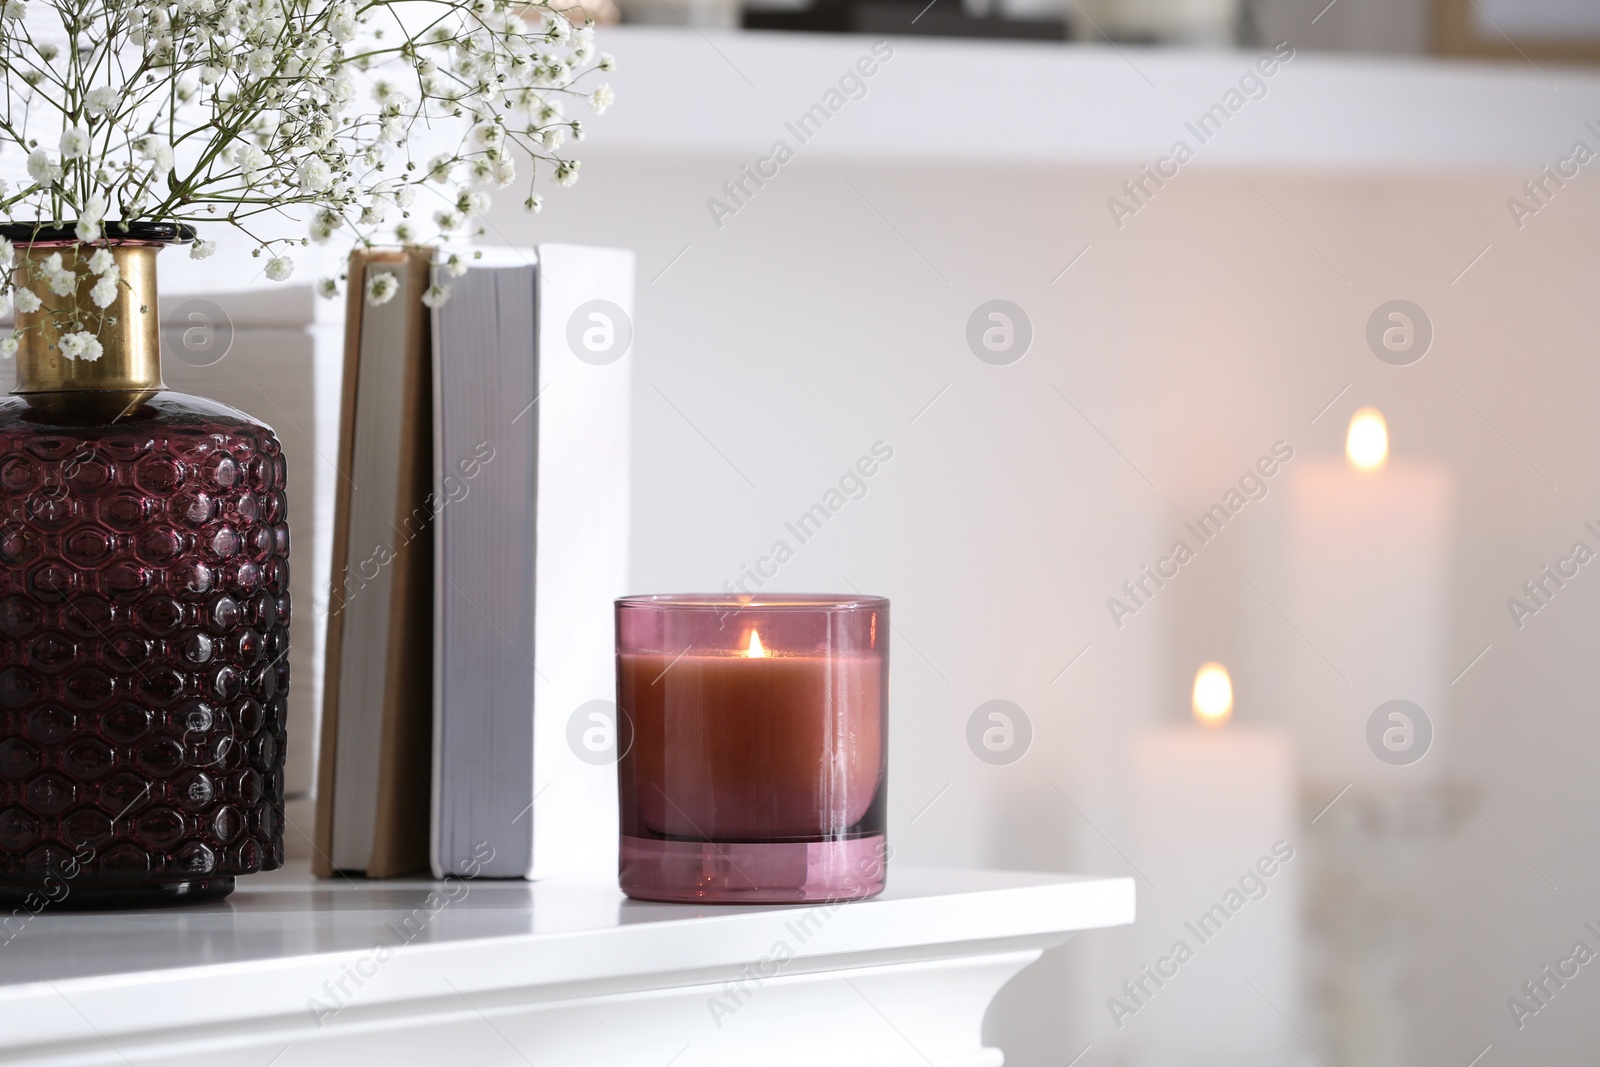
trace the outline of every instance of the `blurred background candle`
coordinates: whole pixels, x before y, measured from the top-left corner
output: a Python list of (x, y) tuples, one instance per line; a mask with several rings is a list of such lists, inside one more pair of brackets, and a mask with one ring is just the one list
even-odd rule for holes
[[(1307, 783), (1317, 788), (1423, 782), (1442, 774), (1441, 746), (1448, 681), (1447, 654), (1453, 484), (1448, 468), (1427, 459), (1391, 457), (1387, 424), (1379, 411), (1365, 407), (1350, 419), (1344, 458), (1305, 457), (1288, 470), (1289, 541), (1286, 567), (1289, 589), (1283, 612), (1305, 636), (1289, 657), (1290, 714), (1305, 756)], [(1398, 767), (1375, 756), (1367, 739), (1367, 720), (1380, 705), (1392, 700), (1412, 701), (1431, 719), (1432, 751), (1414, 763)]]
[(1207, 663), (1196, 672), (1192, 702), (1194, 721), (1144, 730), (1134, 738), (1130, 773), (1133, 801), (1133, 861), (1141, 866), (1136, 966), (1117, 999), (1138, 1018), (1129, 1024), (1137, 1044), (1136, 1062), (1161, 1067), (1227, 1063), (1236, 1067), (1278, 1067), (1287, 1059), (1281, 1024), (1245, 980), (1293, 1018), (1298, 994), (1295, 975), (1299, 913), (1299, 842), (1294, 831), (1295, 785), (1291, 744), (1280, 730), (1232, 724), (1233, 690), (1230, 674), (1220, 663)]
[(887, 602), (877, 598), (801, 596), (767, 597), (630, 597), (618, 602), (618, 698), (622, 753), (619, 769), (622, 888), (632, 896), (659, 900), (794, 901), (869, 895), (882, 889), (887, 675)]

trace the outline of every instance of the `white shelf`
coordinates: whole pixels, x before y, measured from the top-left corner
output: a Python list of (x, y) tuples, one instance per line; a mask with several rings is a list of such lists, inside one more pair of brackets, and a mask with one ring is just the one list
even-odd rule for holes
[(1067, 44), (891, 38), (894, 55), (867, 82), (867, 96), (847, 103), (804, 145), (784, 127), (821, 98), (873, 43), (874, 37), (623, 26), (603, 28), (596, 39), (620, 61), (610, 79), (619, 100), (607, 114), (588, 123), (589, 137), (576, 151), (584, 160), (612, 152), (672, 155), (727, 154), (734, 164), (753, 163), (782, 138), (801, 156), (1129, 165), (1156, 162), (1181, 137), (1198, 148), (1194, 165), (1349, 169), (1536, 168), (1566, 155), (1577, 138), (1600, 143), (1582, 124), (1600, 115), (1600, 75), (1548, 62), (1493, 64), (1446, 60), (1346, 57), (1300, 51), (1266, 83), (1267, 94), (1241, 108), (1218, 135), (1202, 145), (1184, 127), (1213, 105), (1266, 52), (1160, 50)]
[[(42, 1064), (268, 1062), (286, 1048), (278, 1067), (340, 1063), (546, 1063), (663, 1064), (688, 1045), (677, 1065), (794, 1062), (979, 1064), (1000, 1062), (980, 1041), (983, 1012), (1000, 986), (1041, 951), (1078, 931), (1129, 923), (1135, 912), (1131, 879), (890, 868), (890, 890), (877, 899), (829, 909), (660, 905), (626, 901), (609, 879), (454, 883), (455, 902), (440, 904), (439, 883), (316, 881), (299, 869), (245, 879), (229, 901), (195, 908), (121, 913), (43, 914), (24, 922), (0, 955), (0, 1061)], [(723, 985), (787, 951), (794, 955), (738, 998)], [(714, 1012), (711, 997), (738, 1010)]]

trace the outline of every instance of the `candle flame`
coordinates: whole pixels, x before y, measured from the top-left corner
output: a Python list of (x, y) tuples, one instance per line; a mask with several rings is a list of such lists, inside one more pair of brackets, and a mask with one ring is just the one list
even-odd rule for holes
[(1346, 448), (1348, 461), (1356, 468), (1365, 471), (1377, 471), (1385, 465), (1388, 457), (1389, 446), (1386, 422), (1381, 412), (1369, 407), (1356, 412), (1349, 425)]
[(753, 628), (750, 633), (746, 655), (752, 658), (760, 658), (767, 657), (768, 654), (761, 641), (758, 632)]
[(1193, 689), (1193, 709), (1196, 719), (1204, 725), (1218, 728), (1229, 720), (1233, 707), (1233, 694), (1231, 680), (1227, 669), (1220, 663), (1210, 662), (1203, 665), (1196, 674)]

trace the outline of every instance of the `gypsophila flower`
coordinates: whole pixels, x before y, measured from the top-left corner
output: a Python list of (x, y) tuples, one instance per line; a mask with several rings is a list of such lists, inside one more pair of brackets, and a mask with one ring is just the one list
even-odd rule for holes
[(78, 240), (88, 243), (98, 240), (101, 235), (101, 228), (108, 206), (104, 196), (97, 193), (89, 197), (80, 211), (75, 230)]
[(60, 351), (67, 360), (79, 360), (87, 362), (97, 361), (103, 353), (101, 342), (91, 333), (82, 330), (62, 335), (59, 340)]
[(316, 289), (319, 296), (325, 299), (334, 299), (340, 295), (340, 290), (338, 280), (333, 278), (324, 278), (319, 280)]
[(19, 348), (19, 343), (17, 338), (14, 333), (10, 333), (2, 340), (0, 340), (0, 356), (7, 358), (14, 358)]
[(446, 273), (452, 277), (461, 277), (468, 271), (468, 262), (459, 254), (453, 253), (448, 255), (443, 264)]
[(27, 167), (30, 178), (38, 184), (47, 186), (60, 180), (63, 172), (61, 166), (53, 161), (45, 149), (36, 149), (29, 155)]
[(99, 117), (106, 115), (114, 110), (122, 95), (121, 89), (111, 86), (101, 86), (89, 91), (85, 97), (85, 109), (90, 116)]
[(90, 297), (95, 306), (103, 309), (110, 306), (117, 298), (119, 287), (117, 279), (110, 277), (103, 277), (93, 285), (90, 291)]
[(59, 143), (59, 148), (63, 159), (77, 159), (85, 157), (89, 149), (89, 133), (86, 128), (78, 126), (69, 126), (63, 130)]
[(335, 6), (329, 18), (329, 32), (334, 42), (347, 43), (355, 38), (357, 30), (355, 7), (347, 2)]
[(392, 272), (384, 271), (376, 273), (367, 280), (366, 291), (366, 300), (369, 305), (377, 306), (388, 302), (398, 293), (400, 286), (397, 278)]
[(158, 173), (168, 172), (173, 168), (174, 156), (171, 144), (153, 136), (146, 136), (138, 139), (135, 143), (135, 148), (141, 158), (152, 164)]
[[(80, 243), (92, 246), (119, 232), (115, 222), (228, 226), (245, 235), (270, 281), (292, 277), (291, 248), (351, 236), (363, 245), (390, 238), (413, 244), (474, 225), (491, 209), (491, 190), (528, 182), (520, 199), (531, 212), (542, 205), (532, 186), (539, 176), (570, 186), (580, 165), (555, 154), (583, 131), (568, 115), (582, 103), (599, 114), (615, 101), (611, 86), (580, 81), (595, 70), (615, 70), (615, 59), (596, 50), (594, 26), (579, 26), (541, 0), (411, 0), (392, 11), (350, 0), (284, 6), (265, 0), (119, 0), (100, 5), (33, 5), (39, 24), (30, 24), (27, 0), (0, 0), (0, 73), (11, 88), (13, 112), (0, 129), (0, 150), (27, 163), (28, 184), (19, 193), (0, 182), (9, 217), (72, 227)], [(48, 293), (52, 330), (69, 359), (97, 359), (99, 333), (125, 284), (108, 249), (90, 246), (17, 265), (8, 244), (0, 243), (0, 305), (9, 300), (20, 316), (36, 313)], [(420, 297), (441, 306), (464, 259), (454, 255), (437, 262), (435, 282)], [(215, 252), (215, 234), (191, 242), (190, 257), (202, 261)], [(322, 296), (338, 295), (339, 282), (326, 278), (315, 286)], [(302, 219), (290, 232), (273, 218)]]
[(78, 280), (75, 272), (65, 266), (61, 253), (52, 253), (39, 267), (51, 292), (58, 296), (72, 295), (78, 287)]
[(297, 175), (298, 186), (302, 191), (317, 192), (328, 188), (332, 180), (332, 171), (324, 160), (317, 156), (312, 156), (301, 162)]

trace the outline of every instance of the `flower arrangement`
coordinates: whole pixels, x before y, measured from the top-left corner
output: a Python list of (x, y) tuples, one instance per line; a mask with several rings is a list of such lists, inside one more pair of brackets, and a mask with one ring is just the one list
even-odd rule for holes
[[(461, 231), (490, 209), (490, 192), (517, 183), (519, 159), (526, 162), (524, 208), (536, 212), (542, 203), (533, 183), (541, 171), (560, 186), (576, 182), (580, 165), (562, 147), (583, 137), (583, 123), (567, 111), (576, 104), (601, 114), (614, 100), (609, 85), (582, 85), (586, 75), (615, 68), (611, 57), (595, 52), (592, 23), (577, 25), (547, 4), (484, 0), (0, 0), (0, 151), (26, 154), (29, 181), (13, 189), (0, 182), (0, 215), (37, 225), (33, 233), (79, 241), (20, 275), (12, 242), (0, 237), (0, 310), (36, 311), (43, 302), (62, 328), (63, 356), (98, 359), (97, 333), (123, 282), (100, 242), (150, 224), (165, 224), (190, 237), (197, 225), (225, 223), (253, 245), (268, 280), (283, 281), (294, 273), (293, 248), (343, 235), (360, 244), (389, 239), (408, 244)], [(215, 237), (194, 238), (189, 255), (201, 260), (216, 251)], [(271, 216), (299, 218), (307, 229), (288, 237)], [(436, 305), (448, 296), (448, 286), (437, 278), (426, 299)], [(466, 269), (458, 255), (441, 263), (440, 277)], [(322, 295), (337, 295), (341, 279), (320, 282)], [(0, 341), (3, 354), (16, 352), (17, 338)], [(413, 152), (418, 140), (443, 150)]]

